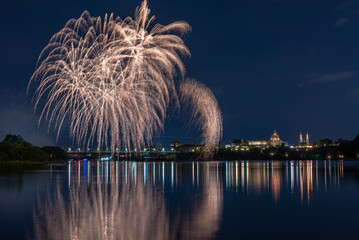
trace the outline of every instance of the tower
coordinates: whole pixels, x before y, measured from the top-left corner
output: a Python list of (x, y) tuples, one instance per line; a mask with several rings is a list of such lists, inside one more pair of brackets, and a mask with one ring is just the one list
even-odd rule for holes
[(309, 146), (309, 134), (307, 130), (306, 138), (306, 142)]
[(302, 143), (303, 141), (302, 132), (300, 132), (299, 139), (299, 143)]

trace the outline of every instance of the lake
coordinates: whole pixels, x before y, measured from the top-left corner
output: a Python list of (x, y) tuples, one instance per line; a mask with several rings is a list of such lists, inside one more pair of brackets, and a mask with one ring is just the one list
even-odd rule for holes
[(347, 161), (259, 161), (163, 162), (98, 162), (94, 161), (85, 163), (38, 165), (0, 165), (0, 239), (166, 239), (356, 239), (358, 232), (359, 204), (359, 163)]

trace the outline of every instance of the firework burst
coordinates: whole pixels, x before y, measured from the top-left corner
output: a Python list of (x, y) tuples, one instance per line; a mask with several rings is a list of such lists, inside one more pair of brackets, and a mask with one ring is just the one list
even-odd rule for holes
[(31, 79), (29, 85), (37, 80), (39, 84), (34, 96), (35, 108), (39, 107), (40, 101), (45, 98), (46, 102), (42, 110), (40, 120), (44, 118), (58, 130), (58, 136), (67, 116), (70, 121), (70, 135), (80, 145), (90, 146), (96, 139), (98, 147), (109, 144), (112, 150), (118, 147), (138, 148), (151, 141), (153, 134), (163, 128), (163, 123), (170, 101), (178, 102), (174, 81), (177, 71), (183, 76), (186, 72), (181, 57), (190, 54), (182, 39), (177, 34), (181, 35), (189, 31), (191, 26), (184, 22), (176, 22), (165, 26), (157, 24), (149, 28), (155, 18), (151, 17), (146, 0), (136, 10), (134, 19), (128, 17), (122, 21), (119, 17), (114, 18), (113, 14), (105, 16), (103, 20), (99, 17), (93, 17), (86, 11), (77, 19), (71, 19), (62, 30), (55, 34), (40, 55), (38, 67)]
[[(35, 109), (41, 108), (39, 124), (43, 118), (49, 121), (49, 128), (54, 125), (58, 137), (67, 117), (70, 123), (70, 135), (78, 146), (88, 147), (96, 142), (99, 149), (103, 146), (108, 147), (113, 151), (117, 148), (138, 149), (151, 142), (154, 135), (163, 129), (163, 125), (170, 103), (177, 107), (180, 105), (174, 80), (177, 74), (184, 78), (185, 68), (181, 58), (191, 54), (180, 37), (191, 29), (187, 22), (180, 21), (167, 25), (153, 24), (155, 17), (151, 15), (146, 0), (136, 9), (134, 18), (129, 17), (122, 19), (111, 14), (103, 18), (93, 17), (86, 11), (77, 19), (70, 19), (62, 29), (54, 35), (39, 56), (38, 66), (29, 83), (29, 87), (35, 82), (39, 83), (34, 95)], [(218, 104), (210, 90), (203, 85), (193, 81), (185, 81), (181, 86), (182, 98), (188, 100), (194, 107), (194, 116), (199, 116), (201, 127), (203, 131), (203, 141), (208, 149), (218, 144), (222, 131), (222, 120)], [(204, 94), (204, 98), (196, 98), (193, 94)], [(189, 86), (192, 90), (184, 89)]]
[(194, 80), (186, 80), (180, 84), (181, 99), (186, 106), (190, 106), (191, 112), (192, 113), (191, 118), (195, 123), (197, 127), (201, 129), (202, 133), (202, 144), (204, 144), (203, 155), (204, 158), (208, 158), (212, 156), (216, 146), (217, 146), (222, 136), (222, 117), (220, 109), (217, 101), (211, 90), (204, 85)]

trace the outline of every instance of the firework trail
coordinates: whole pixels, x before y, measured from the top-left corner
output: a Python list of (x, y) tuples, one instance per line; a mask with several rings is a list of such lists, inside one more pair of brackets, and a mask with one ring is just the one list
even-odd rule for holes
[(168, 108), (171, 101), (178, 105), (178, 99), (173, 78), (179, 72), (183, 77), (186, 70), (180, 57), (191, 55), (180, 36), (190, 30), (190, 26), (184, 22), (176, 22), (165, 26), (157, 24), (150, 28), (155, 18), (150, 16), (150, 11), (145, 0), (136, 10), (134, 18), (128, 17), (123, 20), (106, 14), (103, 20), (99, 17), (92, 17), (86, 10), (79, 19), (69, 20), (64, 28), (54, 35), (39, 56), (38, 67), (30, 80), (29, 87), (34, 81), (39, 83), (34, 95), (35, 109), (39, 108), (41, 100), (45, 99), (39, 122), (44, 118), (49, 121), (49, 129), (53, 124), (58, 136), (66, 118), (70, 120), (70, 135), (78, 145), (90, 145), (96, 140), (98, 147), (109, 144), (112, 150), (118, 147), (139, 148), (151, 141), (153, 134), (163, 129), (163, 123)]
[(210, 158), (212, 155), (222, 136), (222, 117), (220, 109), (217, 101), (211, 90), (204, 85), (194, 80), (186, 80), (180, 84), (179, 88), (181, 95), (181, 99), (186, 106), (191, 106), (191, 120), (195, 122), (197, 127), (201, 129), (202, 133), (202, 144), (204, 144), (203, 155), (204, 158)]

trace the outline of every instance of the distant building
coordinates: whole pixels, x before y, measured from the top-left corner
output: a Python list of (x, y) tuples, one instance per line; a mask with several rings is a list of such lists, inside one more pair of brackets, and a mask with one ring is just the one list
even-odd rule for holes
[(181, 145), (176, 149), (180, 152), (186, 152), (184, 153), (192, 152), (196, 152), (194, 151), (198, 150), (204, 146), (200, 144), (190, 143), (192, 144), (183, 144)]
[(306, 143), (308, 146), (310, 143), (309, 138), (309, 134), (307, 130), (306, 137), (306, 138), (304, 141), (302, 134), (302, 132), (300, 132), (299, 137), (299, 143)]
[(250, 146), (261, 147), (267, 147), (268, 145), (268, 140), (257, 140), (253, 141), (248, 141), (248, 145)]
[(180, 141), (172, 141), (170, 145), (172, 149), (173, 148), (176, 148), (182, 145)]
[(248, 145), (250, 146), (257, 147), (264, 147), (275, 146), (279, 146), (283, 144), (286, 144), (286, 142), (282, 141), (279, 136), (276, 130), (275, 129), (271, 136), (269, 140), (264, 140), (248, 141)]
[(285, 145), (285, 142), (282, 141), (279, 136), (276, 130), (275, 129), (271, 136), (269, 140), (269, 145), (274, 146), (282, 145), (284, 143)]

